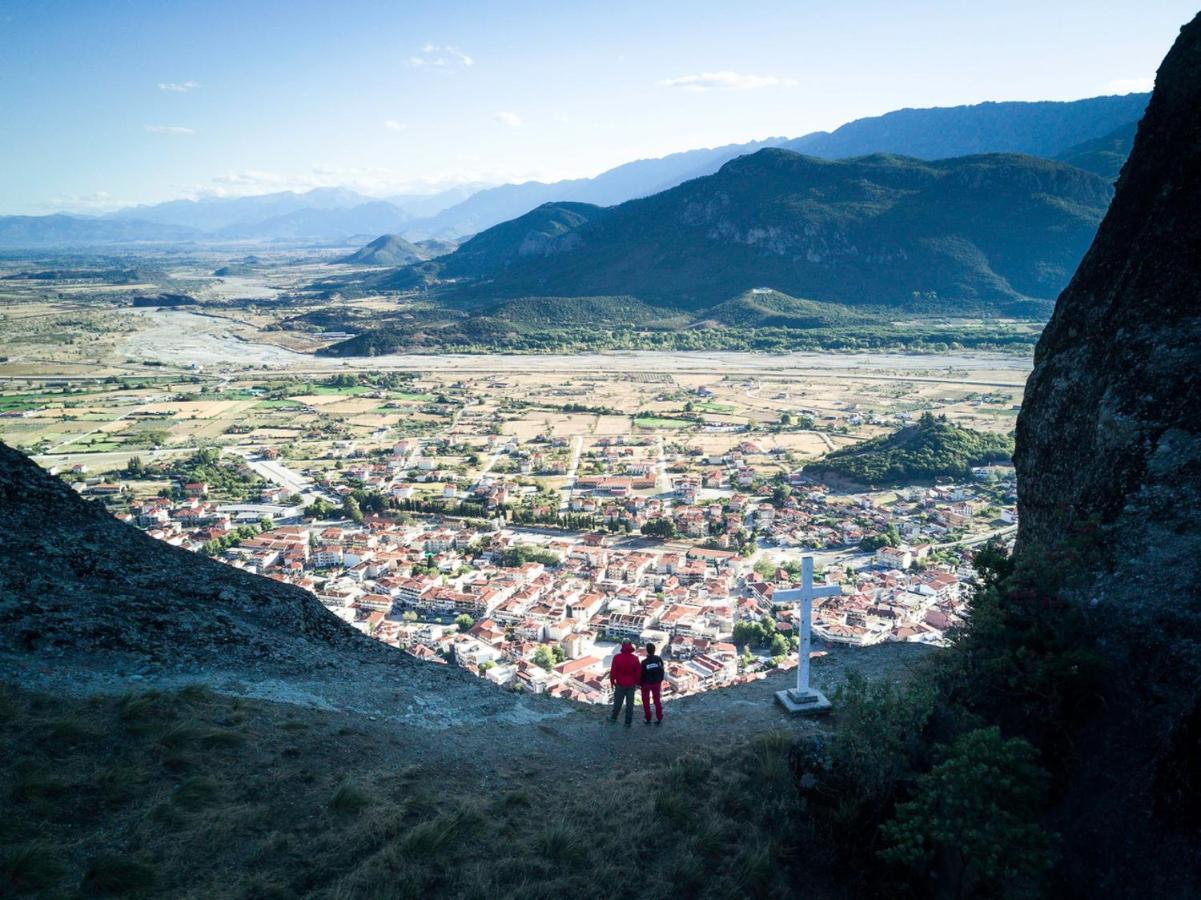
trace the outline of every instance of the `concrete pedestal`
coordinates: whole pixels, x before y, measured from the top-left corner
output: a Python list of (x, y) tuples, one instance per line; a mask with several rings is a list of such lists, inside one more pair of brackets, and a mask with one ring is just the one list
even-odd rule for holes
[(801, 693), (796, 688), (780, 691), (775, 694), (776, 699), (790, 715), (820, 715), (829, 713), (831, 709), (831, 703), (821, 691), (811, 688)]

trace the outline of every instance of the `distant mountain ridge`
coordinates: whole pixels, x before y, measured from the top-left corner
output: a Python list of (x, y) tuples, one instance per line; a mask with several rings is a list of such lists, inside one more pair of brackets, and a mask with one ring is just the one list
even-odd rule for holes
[(660, 158), (639, 160), (624, 164), (594, 177), (548, 183), (532, 181), (519, 184), (507, 184), (481, 191), (434, 216), (409, 223), (405, 232), (409, 237), (458, 236), (472, 234), (521, 215), (546, 203), (567, 201), (607, 206), (659, 192), (691, 178), (712, 173), (729, 160), (762, 148), (785, 144), (786, 138), (774, 138), (768, 140), (681, 152)]
[(579, 204), (550, 204), (477, 235), (448, 256), (396, 272), (383, 286), (406, 287), (418, 275), (427, 285), (448, 280), (444, 302), (469, 309), (497, 298), (623, 296), (678, 309), (701, 310), (757, 288), (769, 288), (788, 296), (847, 305), (1026, 313), (1045, 307), (1065, 285), (1090, 242), (1113, 191), (1103, 178), (1062, 163), (1018, 155), (990, 155), (930, 161), (883, 155), (833, 162), (774, 148), (734, 159), (717, 172), (655, 195), (608, 208)]
[(900, 110), (848, 123), (832, 132), (816, 132), (794, 139), (770, 138), (766, 140), (674, 154), (659, 159), (634, 161), (591, 178), (546, 184), (539, 182), (502, 186), (479, 193), (433, 217), (410, 222), (405, 235), (469, 234), (522, 214), (546, 202), (575, 201), (607, 206), (660, 192), (691, 179), (714, 173), (729, 160), (770, 147), (781, 147), (821, 158), (841, 159), (884, 152), (930, 160), (987, 153), (1015, 153), (1052, 158), (1070, 147), (1103, 136), (1120, 126), (1138, 122), (1150, 94), (1133, 94), (1059, 102), (992, 102), (956, 107)]
[(1115, 181), (1131, 151), (1138, 125), (1138, 121), (1132, 121), (1101, 137), (1086, 141), (1065, 150), (1056, 156), (1057, 159)]
[(49, 247), (178, 242), (196, 240), (203, 237), (203, 232), (186, 226), (168, 225), (137, 219), (106, 220), (83, 216), (74, 216), (60, 213), (46, 216), (0, 216), (0, 247), (29, 249)]
[[(206, 240), (342, 242), (397, 232), (407, 240), (461, 238), (518, 217), (546, 203), (572, 202), (608, 206), (659, 193), (692, 179), (712, 174), (730, 160), (773, 146), (833, 159), (889, 152), (928, 160), (983, 153), (1012, 152), (1053, 158), (1123, 127), (1131, 128), (1141, 116), (1148, 97), (1147, 93), (1060, 102), (992, 102), (951, 108), (907, 109), (850, 122), (834, 131), (688, 151), (626, 163), (593, 177), (551, 183), (531, 182), (472, 190), (463, 185), (428, 195), (398, 195), (380, 200), (343, 188), (317, 188), (304, 193), (284, 192), (249, 197), (184, 200), (129, 208), (101, 217), (68, 217), (71, 221), (46, 217), (0, 217), (0, 248), (151, 241)], [(1079, 156), (1084, 167), (1108, 177), (1121, 151), (1111, 147), (1103, 163), (1096, 156)], [(113, 221), (139, 222), (126, 233), (108, 224)], [(43, 218), (41, 224), (9, 220)], [(165, 226), (157, 234), (150, 225)]]
[(813, 156), (834, 159), (850, 158), (875, 153), (887, 153), (931, 160), (990, 153), (1013, 153), (1052, 158), (1072, 146), (1104, 136), (1118, 127), (1139, 121), (1151, 95), (1140, 93), (1115, 96), (1104, 96), (1073, 101), (989, 102), (963, 106), (897, 110), (880, 116), (855, 120), (829, 133), (815, 133), (786, 142), (783, 147)]

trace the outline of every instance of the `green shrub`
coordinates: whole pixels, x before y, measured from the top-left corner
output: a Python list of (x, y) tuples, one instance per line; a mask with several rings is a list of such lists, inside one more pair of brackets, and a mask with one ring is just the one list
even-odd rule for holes
[(366, 790), (357, 784), (347, 781), (338, 787), (330, 801), (330, 809), (340, 814), (356, 814), (372, 803), (372, 798)]
[(912, 800), (899, 804), (892, 819), (883, 825), (882, 834), (888, 846), (879, 853), (883, 859), (913, 869), (922, 880), (936, 881), (949, 896), (968, 896), (1000, 889), (1011, 897), (1024, 887), (1033, 892), (1041, 875), (1051, 866), (1053, 839), (1036, 821), (1049, 778), (1037, 761), (1037, 750), (1022, 738), (1003, 738), (998, 727), (978, 728), (959, 737), (950, 748), (941, 752), (945, 758), (919, 779)]

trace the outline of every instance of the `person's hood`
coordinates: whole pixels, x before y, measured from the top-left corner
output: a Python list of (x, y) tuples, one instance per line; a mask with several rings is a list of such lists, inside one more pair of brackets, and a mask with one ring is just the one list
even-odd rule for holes
[(632, 642), (628, 641), (624, 641), (621, 647), (621, 653), (634, 653), (634, 648)]

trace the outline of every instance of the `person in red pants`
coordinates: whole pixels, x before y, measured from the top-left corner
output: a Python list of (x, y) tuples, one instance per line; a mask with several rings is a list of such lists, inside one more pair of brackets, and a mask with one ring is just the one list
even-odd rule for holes
[(652, 721), (651, 716), (651, 700), (653, 699), (656, 714), (655, 725), (661, 725), (663, 718), (663, 713), (661, 699), (661, 687), (664, 676), (664, 664), (662, 659), (655, 654), (655, 647), (654, 643), (647, 643), (646, 648), (646, 656), (641, 662), (640, 684), (642, 705), (645, 713), (645, 724), (650, 725)]

